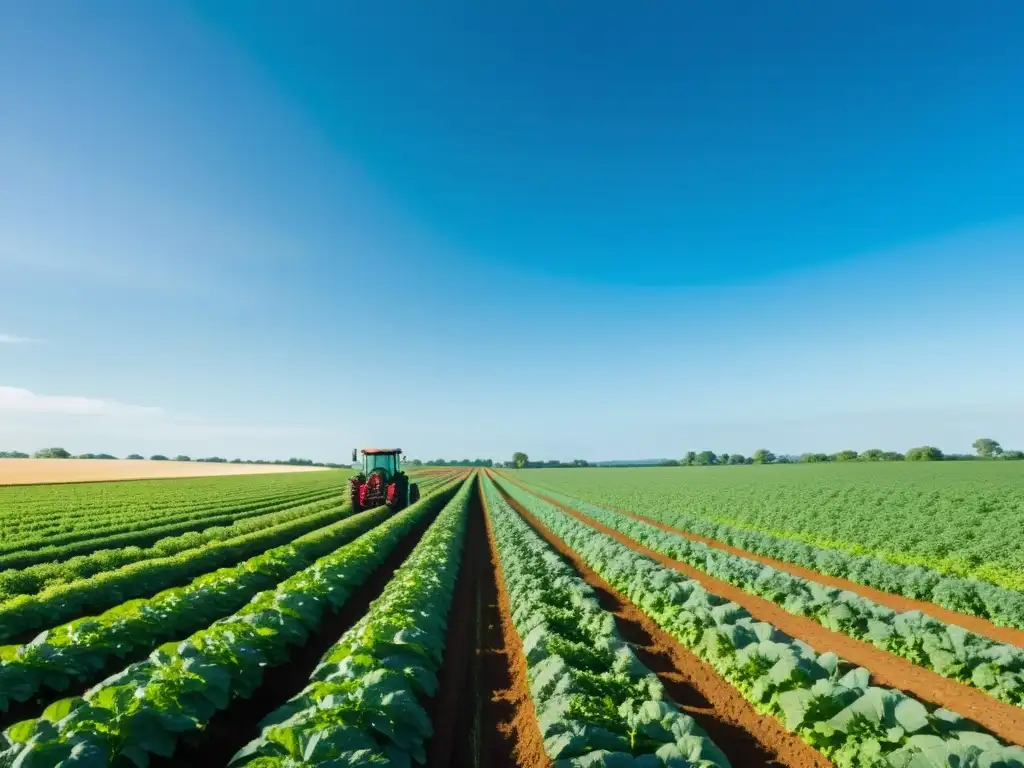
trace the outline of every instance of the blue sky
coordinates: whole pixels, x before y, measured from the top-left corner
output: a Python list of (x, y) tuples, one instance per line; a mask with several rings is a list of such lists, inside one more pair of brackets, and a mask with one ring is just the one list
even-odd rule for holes
[(964, 451), (982, 433), (1024, 449), (1024, 36), (1024, 6), (1014, 2), (802, 3), (547, 3), (247, 2), (185, 3), (51, 0), (5, 6), (0, 39), (0, 450), (64, 445), (71, 450), (342, 458), (353, 444), (396, 443), (418, 456), (606, 458), (680, 455), (688, 449), (804, 451), (933, 444)]

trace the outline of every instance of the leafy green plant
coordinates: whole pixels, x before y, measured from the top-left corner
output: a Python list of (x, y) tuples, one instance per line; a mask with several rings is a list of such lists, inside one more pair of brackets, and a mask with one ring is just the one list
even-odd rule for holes
[[(143, 661), (131, 665), (90, 689), (83, 697), (55, 702), (42, 717), (13, 725), (0, 736), (0, 765), (29, 765), (39, 759), (51, 766), (85, 752), (111, 761), (126, 760), (143, 768), (151, 755), (169, 757), (182, 734), (198, 732), (218, 710), (227, 708), (233, 699), (251, 697), (261, 683), (264, 667), (286, 663), (289, 647), (303, 642), (317, 627), (325, 612), (342, 606), (352, 591), (362, 584), (416, 525), (436, 514), (455, 493), (455, 486), (449, 486), (427, 497), (281, 583), (277, 588), (259, 593), (244, 608), (177, 643), (164, 644)], [(49, 727), (54, 707), (61, 716)]]
[(503, 488), (572, 548), (596, 571), (656, 621), (663, 629), (710, 664), (757, 708), (775, 716), (807, 743), (823, 751), (839, 768), (860, 768), (866, 765), (927, 765), (928, 754), (956, 755), (964, 744), (983, 745), (981, 765), (998, 765), (1002, 768), (1024, 768), (1024, 748), (1005, 746), (959, 715), (942, 709), (930, 709), (902, 692), (870, 686), (870, 672), (846, 664), (831, 653), (820, 654), (805, 643), (789, 637), (768, 623), (756, 621), (741, 607), (706, 591), (700, 584), (651, 560), (511, 483), (505, 482)]
[(667, 698), (659, 679), (640, 662), (615, 627), (614, 616), (600, 608), (593, 590), (522, 519), (497, 492), (491, 480), (485, 479), (484, 490), (504, 581), (512, 607), (512, 619), (523, 646), (537, 722), (547, 753), (559, 768), (575, 765), (657, 765), (729, 766), (728, 760), (692, 719)]
[(778, 604), (791, 613), (811, 618), (830, 629), (873, 644), (944, 676), (983, 690), (999, 700), (1024, 706), (1024, 649), (998, 642), (915, 611), (900, 613), (854, 593), (827, 586), (724, 551), (659, 528), (652, 524), (550, 491), (551, 496), (587, 517), (615, 530), (651, 549)]
[(241, 750), (231, 762), (232, 766), (252, 765), (269, 766), (332, 764), (341, 765), (378, 762), (405, 765), (426, 760), (424, 745), (432, 734), (432, 725), (422, 703), (437, 692), (437, 673), (444, 656), (448, 614), (459, 569), (473, 484), (468, 481), (448, 504), (366, 614), (329, 649), (312, 675), (312, 681), (303, 691), (264, 720), (260, 737)]

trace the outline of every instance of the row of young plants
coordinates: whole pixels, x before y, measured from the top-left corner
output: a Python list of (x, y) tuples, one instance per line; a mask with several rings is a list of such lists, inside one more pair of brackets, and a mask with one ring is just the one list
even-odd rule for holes
[(444, 659), (447, 623), (462, 557), (470, 502), (475, 483), (467, 481), (432, 524), (414, 550), (364, 616), (325, 653), (304, 690), (261, 722), (261, 735), (237, 753), (229, 765), (280, 768), (287, 766), (388, 764), (399, 767), (426, 762), (425, 744), (433, 734), (433, 726), (424, 704), (438, 692), (438, 672)]
[(255, 556), (234, 567), (220, 569), (203, 575), (184, 586), (165, 590), (148, 599), (131, 600), (96, 616), (81, 618), (46, 631), (27, 644), (0, 646), (0, 712), (7, 710), (11, 703), (27, 701), (45, 689), (60, 692), (75, 684), (92, 682), (116, 660), (150, 650), (165, 642), (188, 635), (241, 608), (257, 593), (272, 588), (285, 579), (309, 566), (318, 559), (367, 531), (387, 518), (390, 512), (384, 507), (349, 517)]
[(35, 766), (73, 765), (88, 768), (128, 762), (144, 768), (154, 756), (170, 758), (180, 738), (200, 732), (218, 711), (228, 708), (235, 699), (252, 697), (261, 684), (265, 667), (286, 664), (291, 646), (301, 644), (315, 631), (328, 611), (339, 609), (415, 528), (438, 513), (456, 491), (454, 485), (428, 496), (268, 591), (260, 592), (242, 609), (181, 641), (160, 646), (146, 660), (132, 664), (87, 691), (85, 695), (51, 703), (40, 717), (14, 724), (0, 734), (0, 765)]
[(197, 504), (185, 502), (178, 507), (151, 512), (141, 508), (115, 515), (96, 513), (71, 525), (58, 511), (51, 512), (48, 525), (5, 536), (0, 548), (0, 568), (23, 567), (58, 557), (62, 558), (103, 547), (128, 545), (145, 546), (163, 537), (187, 531), (195, 531), (208, 527), (335, 497), (344, 490), (344, 483), (339, 481), (335, 487), (295, 491), (275, 495), (251, 496), (237, 500), (217, 500), (213, 503)]
[[(256, 531), (267, 530), (315, 515), (327, 510), (337, 509), (344, 499), (336, 493), (327, 499), (241, 519), (226, 525), (217, 525), (162, 538), (146, 548), (135, 545), (107, 547), (102, 543), (88, 553), (71, 556), (63, 554), (31, 566), (0, 571), (0, 603), (21, 594), (33, 594), (54, 585), (72, 582), (133, 563), (198, 549), (211, 542), (228, 540)], [(46, 548), (58, 552), (61, 548)]]
[[(0, 571), (0, 605), (20, 595), (33, 595), (55, 586), (89, 578), (96, 574), (114, 570), (129, 564), (199, 549), (210, 542), (230, 540), (256, 531), (269, 538), (274, 535), (274, 529), (285, 525), (292, 536), (322, 524), (325, 519), (319, 513), (327, 511), (333, 514), (344, 506), (348, 499), (347, 493), (341, 494), (336, 491), (330, 491), (329, 498), (296, 506), (286, 507), (281, 511), (261, 512), (257, 516), (247, 517), (227, 526), (217, 526), (160, 539), (146, 550), (134, 545), (108, 549), (99, 549), (91, 554), (70, 557), (65, 552), (57, 561), (44, 563), (21, 569)], [(422, 484), (421, 492), (426, 493), (440, 484), (441, 480), (431, 480)], [(302, 518), (310, 517), (311, 523), (303, 523)], [(299, 527), (291, 526), (294, 520)]]
[(789, 637), (767, 622), (756, 622), (743, 607), (707, 592), (699, 583), (640, 554), (506, 480), (502, 486), (546, 526), (573, 548), (591, 567), (683, 645), (712, 665), (720, 675), (737, 688), (758, 710), (773, 715), (808, 744), (822, 752), (841, 768), (885, 765), (896, 768), (983, 765), (1004, 768), (1024, 768), (1024, 748), (1005, 746), (967, 719), (946, 709), (932, 709), (899, 691), (872, 686), (868, 669), (854, 668), (831, 653), (819, 653), (805, 643)]
[(531, 697), (545, 750), (556, 768), (575, 766), (630, 766), (655, 768), (664, 765), (726, 768), (730, 762), (693, 719), (668, 698), (658, 677), (643, 665), (619, 633), (612, 615), (601, 608), (591, 587), (510, 507), (489, 478), (483, 480), (487, 511), (499, 557), (502, 577), (511, 603), (513, 625), (523, 644)]
[(0, 642), (9, 641), (28, 632), (44, 629), (88, 613), (106, 610), (130, 599), (150, 596), (162, 590), (181, 584), (218, 568), (235, 565), (241, 561), (329, 524), (351, 513), (351, 505), (345, 503), (286, 524), (253, 532), (224, 541), (215, 541), (198, 548), (166, 557), (154, 558), (133, 563), (80, 580), (48, 587), (36, 594), (21, 594), (0, 604)]
[(644, 516), (703, 537), (714, 539), (749, 552), (809, 568), (827, 575), (845, 579), (894, 594), (934, 603), (947, 609), (990, 620), (997, 625), (1024, 629), (1024, 592), (980, 580), (946, 575), (919, 564), (898, 564), (874, 555), (855, 554), (719, 522), (673, 509), (633, 504), (632, 510)]
[(919, 611), (898, 612), (852, 592), (827, 586), (709, 546), (659, 528), (652, 524), (556, 493), (548, 494), (587, 517), (619, 532), (651, 549), (739, 587), (750, 593), (772, 601), (791, 613), (813, 619), (829, 629), (872, 644), (943, 676), (982, 690), (1000, 701), (1024, 706), (1024, 650), (940, 621)]

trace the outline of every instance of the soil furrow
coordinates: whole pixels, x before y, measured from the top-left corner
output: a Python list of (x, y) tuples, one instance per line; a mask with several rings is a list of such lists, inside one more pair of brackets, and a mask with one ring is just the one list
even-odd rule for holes
[(640, 553), (697, 581), (709, 591), (742, 606), (756, 619), (770, 623), (791, 637), (802, 640), (820, 652), (833, 651), (847, 661), (870, 670), (874, 685), (899, 689), (921, 700), (956, 712), (976, 722), (997, 736), (1012, 744), (1024, 744), (1024, 709), (1000, 702), (980, 691), (939, 675), (869, 644), (830, 630), (810, 619), (788, 613), (779, 606), (650, 549), (558, 502), (532, 490), (524, 488), (573, 517)]
[(681, 645), (631, 602), (603, 579), (576, 553), (517, 502), (499, 488), (506, 500), (543, 538), (565, 558), (596, 593), (601, 606), (615, 616), (617, 628), (634, 649), (639, 659), (660, 678), (671, 698), (698, 723), (735, 766), (788, 766), (792, 768), (822, 768), (833, 765), (826, 757), (807, 745), (773, 718), (757, 712), (733, 686), (719, 676), (713, 668)]
[(475, 763), (474, 744), (470, 737), (475, 719), (474, 672), (474, 658), (477, 640), (476, 623), (476, 587), (480, 579), (481, 562), (486, 555), (487, 542), (479, 499), (479, 488), (474, 484), (460, 566), (448, 618), (443, 662), (438, 674), (439, 685), (436, 695), (427, 702), (426, 708), (434, 729), (434, 735), (426, 745), (428, 768), (468, 768)]
[(303, 646), (292, 649), (285, 664), (267, 668), (260, 686), (250, 698), (233, 701), (228, 708), (216, 713), (202, 733), (180, 743), (170, 759), (152, 759), (150, 766), (213, 765), (226, 765), (237, 751), (260, 735), (259, 722), (302, 690), (309, 682), (309, 678), (324, 654), (349, 629), (366, 614), (370, 604), (379, 596), (393, 575), (410, 554), (436, 516), (432, 515), (414, 527), (365, 583), (351, 594), (339, 611), (325, 616), (316, 632), (308, 638)]
[[(1024, 630), (1000, 626), (986, 619), (951, 610), (930, 602), (913, 599), (880, 590), (842, 578), (830, 576), (809, 568), (749, 552), (712, 538), (704, 537), (622, 508), (601, 504), (603, 508), (620, 513), (696, 542), (700, 542), (733, 555), (753, 560), (791, 574), (832, 587), (851, 591), (875, 602), (900, 612), (919, 611), (948, 624), (954, 624), (968, 630), (1004, 643), (1024, 647)], [(503, 474), (510, 481), (552, 503), (557, 503), (535, 488), (530, 488)]]
[(551, 768), (551, 761), (545, 753), (528, 684), (525, 654), (512, 620), (510, 599), (505, 586), (496, 543), (490, 521), (486, 513), (486, 503), (481, 494), (489, 551), (490, 569), (483, 582), (479, 598), (486, 623), (484, 638), (486, 643), (481, 652), (483, 680), (478, 682), (478, 691), (490, 693), (481, 702), (482, 710), (480, 720), (480, 759), (478, 765), (487, 768)]

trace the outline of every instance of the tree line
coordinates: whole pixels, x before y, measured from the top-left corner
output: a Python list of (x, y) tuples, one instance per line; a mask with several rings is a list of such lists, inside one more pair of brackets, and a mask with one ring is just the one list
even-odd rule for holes
[[(829, 454), (809, 452), (798, 456), (778, 455), (767, 449), (759, 449), (749, 456), (737, 453), (718, 454), (709, 450), (687, 452), (682, 459), (669, 459), (661, 462), (660, 466), (704, 466), (770, 464), (852, 462), (933, 461), (976, 460), (1024, 460), (1024, 450), (1004, 450), (998, 441), (990, 438), (979, 438), (972, 444), (975, 454), (946, 454), (939, 448), (932, 446), (919, 446), (904, 452), (870, 449), (860, 452), (849, 449)], [(508, 468), (546, 468), (553, 467), (566, 468), (592, 466), (586, 461), (578, 459), (570, 462), (552, 461), (531, 461), (525, 452), (515, 452), (511, 461), (499, 465)]]
[[(119, 457), (106, 453), (86, 453), (75, 455), (61, 447), (40, 449), (31, 455), (18, 451), (0, 451), (0, 458), (19, 459), (86, 459), (115, 460)], [(295, 458), (270, 460), (256, 459), (258, 460), (234, 458), (230, 460), (226, 458), (214, 456), (205, 458), (196, 458), (195, 462), (242, 464), (308, 466), (334, 468), (348, 468), (348, 464), (325, 462), (316, 462), (306, 458)], [(178, 455), (172, 458), (161, 454), (154, 454), (148, 458), (152, 461), (170, 461), (189, 462), (194, 460), (187, 455)], [(127, 460), (145, 460), (144, 456), (134, 453), (123, 457)]]
[(856, 462), (986, 460), (1024, 460), (1024, 451), (1003, 449), (999, 442), (990, 438), (978, 438), (972, 445), (976, 454), (946, 454), (935, 446), (921, 446), (912, 448), (904, 453), (879, 449), (871, 449), (861, 452), (849, 449), (830, 454), (810, 452), (795, 456), (778, 456), (768, 449), (758, 449), (750, 458), (740, 454), (716, 454), (711, 451), (690, 451), (680, 460), (666, 460), (662, 466), (696, 466), (762, 464)]

